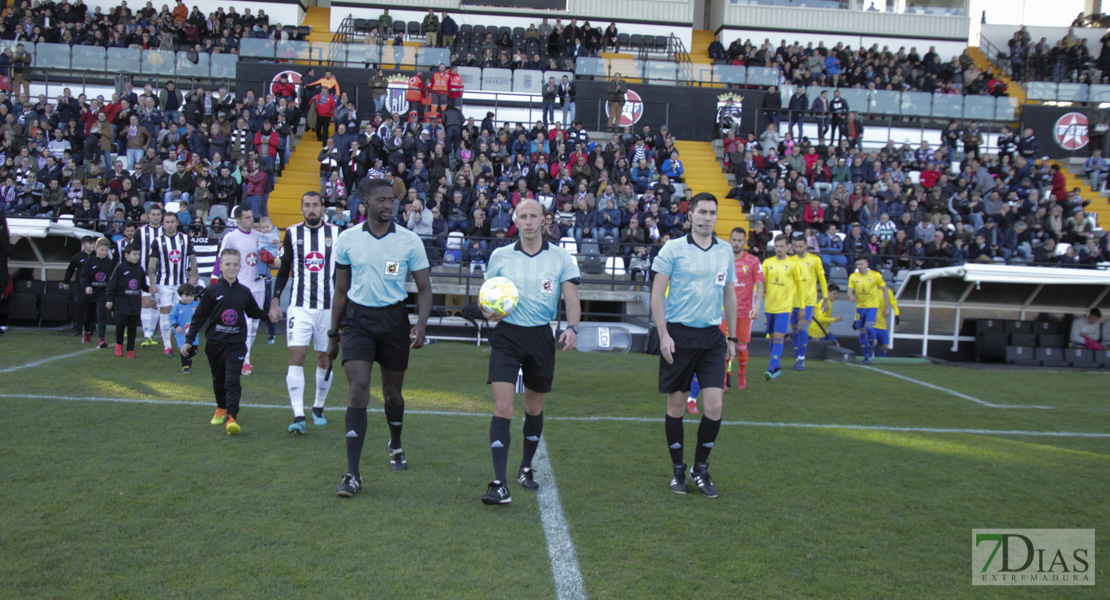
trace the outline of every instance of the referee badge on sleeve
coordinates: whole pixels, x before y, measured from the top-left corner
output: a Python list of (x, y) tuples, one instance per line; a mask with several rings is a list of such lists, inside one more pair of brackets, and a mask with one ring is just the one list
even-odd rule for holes
[(390, 276), (397, 276), (400, 272), (400, 267), (399, 262), (395, 261), (386, 261), (385, 266), (385, 275)]
[(716, 275), (715, 281), (715, 285), (722, 287), (726, 284), (726, 275), (723, 271), (719, 271)]

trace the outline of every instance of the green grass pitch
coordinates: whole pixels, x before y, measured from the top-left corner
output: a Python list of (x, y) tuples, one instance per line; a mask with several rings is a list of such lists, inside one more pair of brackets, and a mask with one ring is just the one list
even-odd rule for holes
[[(0, 598), (555, 598), (556, 589), (537, 497), (512, 484), (513, 504), (489, 508), (478, 501), (492, 475), (487, 442), (492, 398), (485, 382), (488, 347), (441, 343), (414, 352), (406, 380), (405, 446), (411, 470), (391, 473), (386, 455), (387, 428), (380, 410), (373, 412), (362, 464), (366, 487), (353, 500), (335, 498), (334, 487), (345, 470), (343, 419), (348, 386), (340, 368), (328, 402), (330, 424), (298, 437), (284, 432), (291, 419), (284, 379), (288, 357), (283, 344), (254, 346), (255, 375), (244, 378), (243, 434), (232, 438), (208, 423), (212, 410), (210, 380), (202, 353), (190, 377), (156, 348), (138, 349), (136, 360), (117, 359), (104, 349), (14, 370), (6, 369), (88, 348), (63, 333), (14, 331), (0, 339), (0, 512)], [(870, 370), (816, 361), (769, 384), (761, 378), (767, 358), (753, 358), (749, 390), (725, 394), (725, 423), (710, 461), (720, 498), (672, 495), (655, 356), (559, 353), (554, 392), (548, 396), (544, 437), (586, 593), (589, 598), (1104, 598), (1108, 561), (1098, 561), (1096, 588), (972, 588), (969, 578), (972, 528), (1110, 528), (1110, 429), (1107, 374), (968, 370), (938, 366), (885, 366), (881, 369), (1009, 408), (995, 408)], [(1105, 437), (1060, 437), (932, 431), (957, 430), (1094, 433)], [(519, 460), (521, 436), (518, 404), (509, 469)], [(375, 369), (371, 409), (380, 407), (380, 380)], [(697, 422), (688, 416), (686, 434), (691, 453)], [(148, 399), (150, 403), (110, 402), (106, 399)], [(305, 374), (311, 395), (312, 367)]]

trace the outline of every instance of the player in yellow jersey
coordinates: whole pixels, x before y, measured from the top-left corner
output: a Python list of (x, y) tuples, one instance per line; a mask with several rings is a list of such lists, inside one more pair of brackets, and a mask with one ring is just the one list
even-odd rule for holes
[(870, 265), (867, 257), (860, 256), (856, 260), (857, 272), (849, 276), (848, 291), (849, 300), (856, 303), (856, 317), (855, 326), (859, 332), (861, 351), (863, 358), (862, 364), (869, 365), (873, 356), (876, 337), (875, 325), (878, 311), (882, 305), (885, 291), (885, 283), (880, 273), (870, 270)]
[(824, 300), (823, 304), (827, 304), (829, 294), (822, 260), (817, 256), (809, 253), (804, 234), (797, 233), (791, 242), (794, 252), (793, 259), (798, 265), (801, 284), (796, 305), (793, 309), (791, 318), (792, 332), (792, 339), (795, 355), (794, 369), (803, 372), (809, 338), (809, 329), (819, 298)]
[(840, 289), (837, 284), (833, 283), (828, 285), (828, 289), (829, 293), (828, 298), (829, 302), (820, 304), (814, 312), (813, 319), (808, 331), (810, 339), (819, 340), (831, 341), (839, 345), (838, 341), (830, 330), (832, 323), (842, 321), (842, 317), (833, 313), (833, 303), (837, 300)]
[(892, 289), (885, 287), (884, 304), (877, 313), (875, 326), (877, 347), (876, 346), (875, 355), (881, 357), (886, 357), (890, 344), (890, 329), (888, 323), (889, 314), (893, 309), (893, 319), (897, 325), (900, 321), (900, 311)]
[(768, 381), (782, 376), (780, 363), (783, 351), (783, 341), (790, 325), (790, 319), (793, 308), (797, 305), (802, 283), (799, 264), (788, 255), (789, 247), (786, 234), (779, 234), (774, 241), (775, 256), (766, 259), (762, 265), (765, 286), (764, 307), (766, 322), (766, 331), (772, 337), (770, 365), (764, 376)]

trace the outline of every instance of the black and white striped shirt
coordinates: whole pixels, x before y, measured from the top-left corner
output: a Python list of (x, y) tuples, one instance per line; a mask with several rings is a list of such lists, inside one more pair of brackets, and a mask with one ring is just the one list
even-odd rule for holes
[(282, 245), (280, 269), (274, 286), (274, 297), (279, 297), (291, 276), (292, 286), (290, 300), (290, 306), (314, 309), (330, 309), (334, 290), (335, 256), (333, 250), (333, 246), (341, 231), (340, 227), (326, 223), (314, 229), (301, 223), (288, 228)]
[(196, 256), (198, 272), (198, 280), (202, 285), (206, 285), (210, 280), (212, 274), (217, 260), (217, 255), (219, 247), (219, 237), (214, 235), (208, 236), (196, 236), (191, 239), (191, 244)]
[(142, 226), (137, 229), (134, 235), (134, 239), (140, 243), (141, 251), (142, 265), (145, 269), (147, 265), (145, 261), (153, 254), (155, 241), (160, 236), (165, 232), (163, 226), (152, 227), (148, 224)]
[(188, 236), (182, 232), (177, 232), (173, 237), (164, 234), (156, 238), (149, 258), (157, 260), (156, 270), (152, 274), (158, 286), (170, 287), (174, 289), (183, 284), (188, 283), (189, 275), (189, 257), (196, 255), (194, 249)]

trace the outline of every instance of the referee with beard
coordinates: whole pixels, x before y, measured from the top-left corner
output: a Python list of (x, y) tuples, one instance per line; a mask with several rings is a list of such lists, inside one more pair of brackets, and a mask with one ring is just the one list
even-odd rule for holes
[[(342, 324), (343, 365), (349, 382), (349, 399), (345, 422), (348, 471), (335, 491), (339, 497), (352, 497), (362, 488), (359, 464), (366, 433), (372, 364), (380, 364), (385, 416), (390, 430), (389, 461), (393, 471), (406, 470), (407, 464), (401, 445), (404, 404), (402, 390), (410, 349), (424, 347), (426, 326), (432, 306), (429, 262), (422, 240), (408, 229), (396, 227), (392, 220), (396, 198), (393, 185), (382, 179), (364, 179), (356, 189), (366, 208), (367, 220), (360, 226), (342, 231), (335, 245), (336, 278), (327, 353), (329, 361), (334, 361), (340, 350), (339, 330)], [(418, 291), (416, 326), (410, 328), (406, 299), (405, 282), (410, 272)]]

